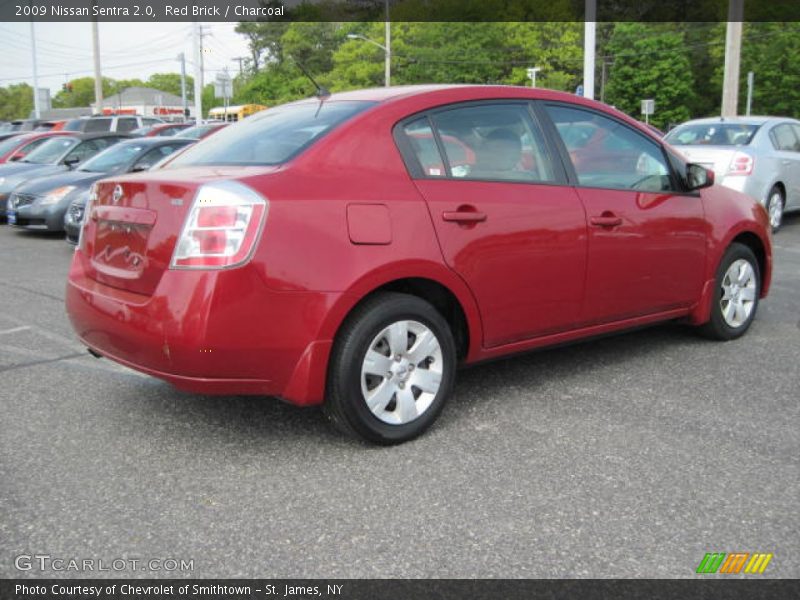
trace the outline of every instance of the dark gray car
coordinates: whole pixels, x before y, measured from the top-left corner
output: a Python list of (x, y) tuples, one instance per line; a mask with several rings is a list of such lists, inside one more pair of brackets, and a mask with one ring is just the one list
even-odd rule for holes
[(37, 178), (65, 172), (75, 168), (79, 164), (126, 137), (120, 134), (78, 134), (57, 136), (43, 144), (19, 161), (0, 165), (0, 217), (6, 216), (7, 200), (15, 189)]
[(86, 194), (95, 181), (112, 175), (145, 170), (179, 149), (193, 142), (176, 138), (148, 138), (126, 140), (107, 149), (81, 164), (77, 169), (37, 179), (16, 188), (7, 202), (9, 223), (18, 227), (37, 230), (60, 231), (65, 230), (65, 216), (71, 203), (78, 198)]

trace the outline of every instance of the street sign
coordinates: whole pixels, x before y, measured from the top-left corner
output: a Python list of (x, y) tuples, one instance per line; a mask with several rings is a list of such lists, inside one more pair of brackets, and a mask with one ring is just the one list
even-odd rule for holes
[(643, 99), (641, 102), (641, 113), (648, 116), (654, 114), (655, 110), (655, 99)]
[(215, 98), (230, 99), (233, 95), (233, 91), (232, 80), (226, 72), (218, 74), (214, 83)]

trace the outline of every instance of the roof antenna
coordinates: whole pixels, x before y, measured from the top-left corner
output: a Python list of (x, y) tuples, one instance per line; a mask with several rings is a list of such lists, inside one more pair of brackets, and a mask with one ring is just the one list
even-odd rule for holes
[(293, 57), (291, 57), (293, 61), (300, 70), (312, 83), (315, 87), (317, 91), (315, 96), (321, 99), (325, 99), (331, 95), (331, 92), (326, 88), (318, 84), (318, 83), (309, 73), (300, 62)]

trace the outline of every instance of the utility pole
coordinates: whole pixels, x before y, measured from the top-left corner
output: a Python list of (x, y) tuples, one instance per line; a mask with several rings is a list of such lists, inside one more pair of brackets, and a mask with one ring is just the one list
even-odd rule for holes
[(180, 76), (181, 74), (181, 90), (182, 106), (184, 113), (184, 118), (188, 117), (187, 113), (188, 105), (187, 99), (186, 80), (185, 55), (182, 51), (177, 58), (180, 62), (181, 68)]
[(385, 87), (390, 87), (391, 69), (391, 32), (390, 23), (389, 0), (385, 0)]
[(594, 99), (595, 50), (596, 46), (596, 0), (585, 0), (584, 48), (584, 58), (583, 95), (585, 98)]
[[(97, 112), (102, 112), (102, 107), (103, 95), (101, 69), (99, 46), (99, 41), (98, 22), (96, 16), (92, 22), (92, 37), (93, 49), (94, 71), (94, 82), (96, 107)], [(96, 5), (95, 1), (92, 5)]]
[(726, 39), (721, 115), (726, 118), (736, 116), (738, 107), (738, 94), (742, 32), (743, 8), (744, 0), (729, 0), (729, 6)]
[(32, 19), (30, 24), (31, 36), (32, 57), (33, 73), (33, 84), (34, 115), (36, 119), (41, 119), (41, 113), (38, 82), (38, 72), (36, 52), (36, 47), (34, 23)]
[(245, 57), (235, 57), (231, 60), (238, 61), (239, 65), (239, 76), (243, 78), (243, 61), (247, 58)]
[(194, 26), (194, 64), (195, 68), (194, 87), (194, 98), (196, 123), (199, 124), (202, 119), (202, 33), (202, 29), (199, 23), (195, 21)]

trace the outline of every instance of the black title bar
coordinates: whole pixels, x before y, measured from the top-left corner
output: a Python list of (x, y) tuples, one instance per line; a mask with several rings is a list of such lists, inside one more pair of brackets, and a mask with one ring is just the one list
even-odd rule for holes
[(0, 597), (4, 600), (262, 600), (270, 599), (291, 600), (410, 600), (414, 599), (457, 600), (495, 600), (575, 599), (588, 600), (612, 598), (616, 600), (641, 599), (655, 600), (721, 598), (772, 600), (800, 597), (800, 580), (748, 579), (734, 577), (727, 579), (659, 580), (304, 580), (245, 580), (175, 579), (153, 580), (117, 579), (0, 580)]
[[(386, 0), (166, 0), (0, 0), (0, 21), (120, 21), (139, 22), (226, 21), (230, 22), (278, 20), (289, 21), (386, 21)], [(584, 21), (585, 0), (388, 0), (389, 18), (392, 22), (417, 21), (469, 22), (490, 21)], [(729, 0), (597, 0), (597, 14), (595, 20), (600, 22), (623, 21), (676, 22), (695, 21), (728, 21)], [(764, 21), (800, 21), (800, 2), (796, 0), (746, 0), (744, 4), (744, 20), (749, 22)]]

